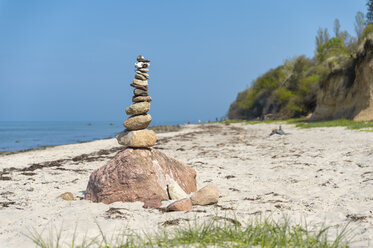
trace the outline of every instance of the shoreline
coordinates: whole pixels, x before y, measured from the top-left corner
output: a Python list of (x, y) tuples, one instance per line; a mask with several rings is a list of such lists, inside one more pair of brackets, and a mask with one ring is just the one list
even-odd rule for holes
[[(26, 149), (14, 150), (4, 151), (0, 151), (0, 157), (3, 156), (14, 154), (22, 153), (30, 151), (45, 150), (54, 147), (62, 146), (67, 145), (80, 144), (92, 142), (100, 140), (115, 139), (115, 135), (114, 137), (110, 137), (94, 139), (93, 140), (81, 141), (77, 140), (77, 141), (73, 143), (69, 143), (54, 145), (48, 145)], [(183, 128), (184, 124), (176, 124), (174, 125), (169, 125), (153, 126), (149, 126), (149, 129), (156, 131), (157, 134), (162, 133), (171, 132), (175, 132), (180, 130)]]
[(0, 157), (3, 156), (15, 154), (27, 152), (32, 151), (46, 150), (50, 148), (62, 146), (68, 145), (81, 144), (97, 141), (102, 140), (115, 139), (115, 137), (109, 137), (105, 138), (97, 139), (86, 141), (79, 141), (75, 143), (70, 143), (55, 145), (48, 145), (26, 149), (17, 150), (5, 151), (0, 151)]
[[(114, 139), (100, 140), (79, 144), (55, 146), (42, 150), (34, 150), (10, 155), (0, 156), (0, 171), (6, 172), (0, 176), (9, 178), (0, 182), (0, 243), (10, 247), (34, 247), (31, 241), (20, 234), (27, 232), (27, 228), (34, 228), (38, 231), (44, 230), (46, 238), (51, 227), (61, 229), (64, 235), (63, 241), (69, 242), (75, 228), (77, 228), (77, 241), (81, 240), (86, 234), (88, 238), (96, 236), (99, 232), (95, 223), (99, 224), (105, 234), (110, 234), (122, 228), (138, 232), (153, 233), (164, 228), (163, 224), (173, 222), (186, 226), (192, 219), (207, 220), (216, 214), (229, 217), (233, 215), (242, 223), (258, 218), (271, 216), (274, 220), (279, 220), (284, 216), (290, 216), (295, 223), (300, 223), (305, 219), (310, 226), (319, 227), (324, 224), (331, 226), (330, 235), (334, 235), (338, 229), (350, 222), (350, 227), (356, 236), (350, 247), (368, 246), (373, 244), (373, 200), (370, 193), (373, 187), (373, 175), (371, 171), (373, 147), (373, 133), (365, 133), (338, 127), (329, 128), (299, 129), (293, 125), (281, 124), (287, 135), (269, 135), (272, 129), (278, 127), (278, 123), (249, 125), (239, 123), (235, 124), (189, 124), (179, 131), (159, 134), (159, 138), (154, 148), (177, 160), (187, 164), (197, 171), (197, 189), (211, 183), (217, 185), (220, 195), (219, 203), (211, 206), (195, 206), (191, 212), (176, 212), (166, 213), (153, 209), (144, 209), (141, 202), (117, 202), (112, 204), (94, 203), (82, 199), (91, 173), (103, 165), (123, 149)], [(65, 192), (72, 192), (75, 201), (65, 201), (56, 197)]]

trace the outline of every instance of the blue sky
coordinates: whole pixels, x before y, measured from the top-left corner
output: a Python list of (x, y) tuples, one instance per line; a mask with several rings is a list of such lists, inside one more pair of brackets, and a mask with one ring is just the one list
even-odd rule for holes
[(132, 89), (129, 85), (134, 77), (134, 64), (136, 56), (140, 54), (152, 60), (150, 68), (149, 92), (153, 99), (150, 113), (153, 118), (153, 124), (211, 120), (226, 114), (230, 105), (235, 99), (238, 92), (243, 90), (262, 74), (296, 55), (313, 56), (315, 35), (319, 27), (327, 27), (332, 34), (335, 17), (340, 20), (341, 29), (354, 34), (354, 20), (357, 11), (366, 12), (365, 0), (279, 0), (256, 1), (249, 0), (221, 1), (217, 0), (159, 1), (109, 1), (82, 0), (78, 1), (0, 0), (0, 121), (111, 120), (126, 120), (125, 110), (131, 103)]

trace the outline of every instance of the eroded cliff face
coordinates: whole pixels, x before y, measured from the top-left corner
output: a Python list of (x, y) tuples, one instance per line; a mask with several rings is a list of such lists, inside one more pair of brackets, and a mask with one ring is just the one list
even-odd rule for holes
[(311, 121), (329, 120), (342, 118), (360, 121), (373, 121), (373, 37), (369, 37), (361, 46), (358, 50), (356, 58), (352, 60), (350, 64), (341, 69), (332, 72), (322, 86), (318, 93), (316, 108), (311, 117)]

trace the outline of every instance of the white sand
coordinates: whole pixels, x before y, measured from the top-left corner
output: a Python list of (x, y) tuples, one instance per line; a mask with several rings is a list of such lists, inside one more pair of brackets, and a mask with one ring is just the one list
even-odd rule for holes
[[(12, 180), (0, 181), (0, 202), (15, 202), (5, 207), (0, 207), (0, 247), (35, 247), (31, 241), (22, 234), (33, 228), (37, 231), (45, 230), (43, 236), (47, 239), (52, 228), (62, 229), (63, 240), (70, 243), (76, 227), (79, 240), (85, 235), (93, 237), (99, 234), (97, 223), (110, 239), (112, 232), (127, 229), (151, 233), (160, 228), (165, 221), (179, 219), (204, 220), (216, 215), (223, 216), (235, 214), (240, 222), (244, 223), (258, 216), (270, 216), (276, 220), (286, 215), (295, 223), (307, 221), (308, 226), (328, 225), (340, 229), (352, 220), (350, 227), (354, 236), (352, 247), (373, 247), (373, 133), (335, 128), (298, 129), (291, 125), (283, 125), (283, 129), (289, 134), (282, 136), (267, 136), (278, 124), (258, 124), (254, 125), (232, 124), (228, 126), (219, 124), (209, 125), (190, 125), (181, 131), (158, 135), (159, 141), (156, 147), (168, 155), (192, 166), (197, 172), (198, 188), (210, 183), (217, 184), (222, 197), (216, 206), (195, 206), (192, 212), (185, 213), (181, 212), (167, 213), (152, 209), (142, 209), (142, 202), (128, 203), (115, 203), (108, 205), (81, 200), (90, 175), (93, 170), (105, 164), (116, 152), (100, 155), (91, 154), (100, 150), (119, 147), (115, 140), (103, 140), (80, 144), (61, 146), (9, 155), (0, 156), (0, 171), (6, 168), (14, 167), (13, 171), (2, 176)], [(20, 169), (27, 168), (33, 164), (62, 159), (69, 159), (84, 154), (89, 154), (88, 159), (81, 161), (60, 161), (61, 166), (45, 168), (24, 172), (36, 174), (23, 175)], [(65, 192), (72, 192), (77, 201), (64, 201), (55, 197)], [(180, 220), (181, 225), (188, 220)], [(332, 236), (336, 229), (331, 229)]]

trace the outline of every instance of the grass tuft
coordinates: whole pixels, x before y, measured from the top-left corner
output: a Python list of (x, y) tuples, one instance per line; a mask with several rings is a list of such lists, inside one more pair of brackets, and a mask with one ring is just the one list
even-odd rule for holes
[[(194, 222), (189, 222), (185, 225), (172, 228), (164, 228), (156, 234), (146, 234), (141, 235), (130, 232), (123, 232), (108, 239), (99, 226), (100, 236), (88, 242), (84, 239), (81, 245), (76, 245), (75, 233), (71, 245), (65, 246), (74, 248), (83, 247), (117, 248), (138, 247), (253, 247), (324, 247), (328, 248), (349, 247), (345, 240), (347, 225), (334, 240), (328, 240), (328, 227), (322, 227), (317, 230), (310, 230), (306, 227), (299, 225), (291, 226), (288, 220), (277, 222), (267, 219), (263, 221), (256, 221), (246, 226), (235, 220), (218, 216), (202, 223)], [(61, 228), (58, 232), (53, 232), (55, 242), (51, 239), (44, 241), (42, 237), (42, 233), (38, 233), (34, 230), (29, 237), (37, 247), (48, 248), (58, 248), (63, 247), (61, 244)]]

